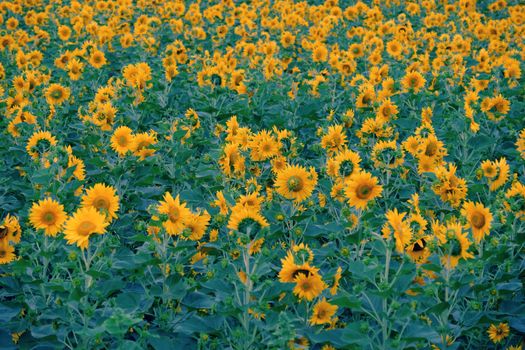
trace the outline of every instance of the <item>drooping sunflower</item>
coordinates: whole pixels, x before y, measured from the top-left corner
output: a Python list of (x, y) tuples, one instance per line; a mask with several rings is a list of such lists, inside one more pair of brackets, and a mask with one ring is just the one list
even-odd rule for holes
[(371, 157), (374, 162), (374, 166), (377, 168), (395, 168), (403, 164), (404, 160), (404, 156), (402, 148), (398, 146), (395, 140), (385, 141), (381, 140), (376, 143), (373, 147)]
[(311, 195), (317, 183), (317, 174), (313, 168), (308, 171), (304, 167), (296, 165), (287, 165), (286, 168), (279, 172), (275, 181), (275, 189), (279, 194), (288, 199), (292, 199), (297, 202), (303, 201)]
[(58, 84), (54, 83), (56, 84), (51, 84), (46, 90), (45, 95), (47, 102), (51, 105), (59, 105), (61, 104), (69, 98), (70, 94), (70, 89), (62, 86), (63, 85)]
[(305, 299), (309, 301), (320, 295), (327, 286), (318, 273), (310, 274), (298, 273), (294, 280), (296, 284), (292, 292), (300, 299)]
[(510, 331), (509, 327), (507, 323), (499, 323), (498, 325), (492, 324), (490, 326), (487, 331), (488, 334), (490, 339), (493, 343), (499, 343), (509, 335)]
[(381, 196), (382, 190), (382, 186), (378, 184), (378, 179), (367, 172), (361, 172), (352, 176), (345, 184), (345, 195), (348, 199), (348, 203), (358, 209), (365, 209), (368, 203), (375, 198)]
[(411, 257), (414, 262), (418, 264), (422, 264), (426, 262), (431, 253), (428, 247), (428, 244), (430, 240), (430, 237), (426, 236), (413, 241), (412, 243), (408, 245), (406, 249), (406, 253)]
[(517, 151), (520, 153), (521, 157), (525, 160), (525, 128), (520, 131), (518, 138), (516, 142)]
[(116, 151), (119, 155), (123, 156), (129, 151), (131, 151), (131, 146), (133, 145), (134, 139), (133, 131), (129, 127), (121, 126), (116, 129), (111, 138), (111, 145), (112, 149)]
[(61, 231), (63, 225), (67, 218), (67, 214), (64, 210), (64, 206), (51, 198), (47, 198), (45, 199), (33, 204), (29, 214), (29, 218), (32, 225), (35, 229), (43, 229), (46, 235), (54, 237), (57, 233)]
[(110, 186), (106, 185), (102, 183), (97, 183), (92, 187), (87, 190), (85, 195), (82, 198), (82, 207), (93, 207), (100, 212), (106, 216), (108, 222), (110, 222), (117, 217), (116, 213), (119, 208), (119, 198), (114, 188)]
[(327, 302), (325, 298), (323, 298), (314, 306), (313, 313), (310, 319), (310, 323), (313, 325), (319, 325), (323, 324), (330, 323), (333, 315), (337, 312), (338, 307), (337, 305), (333, 305)]
[(248, 231), (252, 232), (254, 229), (256, 233), (262, 228), (269, 226), (267, 220), (260, 214), (259, 210), (253, 207), (246, 206), (242, 206), (232, 211), (227, 227), (232, 230), (236, 230), (241, 231), (245, 233)]
[(75, 244), (82, 249), (86, 249), (89, 244), (89, 239), (92, 234), (104, 234), (106, 231), (106, 226), (110, 224), (106, 220), (106, 216), (98, 211), (95, 207), (90, 207), (79, 208), (65, 223), (64, 234), (68, 244)]
[(466, 201), (463, 205), (461, 212), (466, 219), (468, 224), (472, 230), (473, 236), (476, 243), (479, 243), (485, 236), (489, 234), (491, 226), (491, 222), (493, 217), (489, 209), (485, 207), (482, 203)]
[(179, 195), (174, 199), (170, 193), (166, 192), (163, 198), (164, 200), (159, 202), (158, 211), (160, 214), (164, 214), (168, 216), (167, 220), (163, 222), (163, 226), (166, 230), (169, 235), (176, 235), (182, 232), (185, 226), (185, 222), (189, 220), (191, 213), (190, 209), (186, 207), (186, 204), (180, 202)]
[(29, 139), (26, 146), (26, 149), (28, 153), (33, 159), (37, 159), (41, 156), (45, 154), (50, 150), (51, 146), (56, 146), (57, 142), (56, 138), (48, 131), (39, 131), (34, 133)]

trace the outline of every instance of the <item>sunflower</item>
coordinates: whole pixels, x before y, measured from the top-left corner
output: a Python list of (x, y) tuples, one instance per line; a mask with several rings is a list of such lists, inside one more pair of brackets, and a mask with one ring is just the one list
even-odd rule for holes
[(199, 240), (203, 237), (208, 226), (211, 218), (207, 211), (203, 211), (205, 212), (201, 214), (190, 213), (189, 217), (185, 222), (185, 226), (182, 235), (183, 238), (188, 238), (191, 240), (195, 241)]
[(57, 33), (59, 37), (62, 41), (67, 41), (69, 38), (71, 34), (71, 30), (68, 26), (64, 25), (62, 25), (58, 27), (58, 33)]
[(50, 150), (51, 146), (54, 146), (58, 143), (55, 137), (51, 135), (51, 133), (47, 131), (39, 131), (34, 133), (29, 139), (26, 146), (26, 149), (28, 153), (33, 159), (37, 159), (41, 156), (45, 154)]
[(511, 204), (506, 203), (509, 208), (514, 210), (516, 217), (525, 218), (525, 185), (517, 181), (515, 181), (509, 189), (505, 192), (505, 198), (509, 200)]
[(517, 150), (520, 154), (523, 159), (525, 160), (525, 128), (520, 131), (516, 144)]
[(347, 137), (343, 128), (343, 125), (333, 125), (328, 127), (328, 132), (322, 137), (321, 142), (321, 146), (329, 152), (334, 153), (342, 151), (345, 147), (347, 142)]
[(330, 293), (331, 295), (335, 295), (337, 294), (337, 290), (339, 286), (339, 282), (342, 276), (342, 268), (340, 267), (338, 267), (334, 276), (334, 279), (332, 287), (330, 289)]
[(440, 241), (440, 245), (443, 247), (445, 255), (441, 257), (442, 264), (449, 268), (454, 268), (458, 263), (460, 259), (466, 259), (473, 258), (472, 254), (468, 252), (471, 243), (468, 239), (466, 233), (463, 233), (463, 228), (461, 224), (452, 222), (446, 226), (444, 234), (438, 234), (438, 238)]
[(505, 158), (502, 158), (494, 162), (494, 166), (496, 167), (497, 171), (498, 174), (496, 178), (492, 180), (489, 180), (489, 187), (491, 191), (495, 191), (506, 183), (509, 177), (510, 168)]
[(387, 239), (393, 234), (395, 239), (396, 249), (399, 253), (405, 252), (405, 247), (409, 244), (412, 239), (412, 232), (406, 220), (404, 220), (406, 213), (402, 212), (398, 212), (397, 208), (392, 209), (394, 210), (389, 210), (385, 215), (387, 222), (382, 229), (382, 234), (383, 238)]
[(54, 237), (57, 233), (61, 231), (63, 225), (67, 218), (67, 214), (64, 210), (64, 206), (58, 202), (50, 198), (45, 199), (33, 204), (29, 214), (29, 218), (32, 225), (35, 229), (43, 229), (46, 235)]
[(325, 45), (318, 43), (313, 50), (312, 54), (312, 58), (313, 62), (323, 62), (327, 61), (328, 57), (328, 51)]
[(183, 230), (185, 226), (185, 222), (188, 221), (191, 215), (191, 211), (187, 208), (185, 203), (181, 203), (178, 196), (174, 199), (169, 192), (166, 192), (163, 198), (164, 200), (159, 202), (158, 209), (158, 213), (167, 215), (167, 220), (162, 223), (167, 233), (171, 235), (177, 235)]
[(509, 327), (507, 323), (499, 323), (498, 325), (492, 324), (490, 326), (487, 331), (488, 334), (490, 339), (493, 343), (499, 343), (509, 335), (510, 331)]
[(103, 234), (107, 231), (105, 229), (109, 222), (106, 222), (106, 216), (98, 211), (95, 207), (89, 207), (79, 208), (65, 223), (64, 234), (68, 244), (75, 244), (82, 249), (88, 248), (89, 239), (92, 234)]
[(425, 236), (418, 239), (414, 241), (406, 247), (406, 252), (412, 259), (415, 263), (420, 264), (426, 263), (428, 258), (430, 255), (430, 251), (428, 247), (428, 242), (430, 241), (430, 237)]
[(99, 69), (106, 64), (107, 61), (103, 52), (98, 50), (94, 50), (91, 54), (89, 58), (89, 62), (94, 68)]
[(398, 147), (395, 140), (387, 141), (382, 140), (377, 142), (374, 146), (372, 150), (371, 158), (374, 162), (374, 166), (377, 168), (395, 168), (403, 164), (404, 160), (404, 156), (401, 147)]
[(303, 260), (300, 264), (296, 264), (295, 258), (293, 252), (288, 252), (287, 256), (283, 259), (281, 259), (282, 266), (280, 271), (278, 275), (280, 282), (285, 283), (292, 283), (299, 274), (304, 274), (305, 276), (309, 276), (313, 274), (317, 274), (319, 269), (316, 268), (310, 265), (309, 260)]
[(263, 161), (274, 157), (278, 155), (281, 147), (281, 143), (272, 136), (269, 131), (264, 130), (259, 133), (251, 137), (249, 143), (249, 147), (251, 150), (251, 157), (253, 161)]
[(390, 99), (389, 98), (384, 100), (383, 100), (382, 104), (379, 107), (376, 114), (376, 117), (381, 119), (385, 121), (389, 121), (393, 118), (395, 118), (398, 113), (398, 109), (396, 105), (392, 103)]
[(217, 191), (216, 194), (216, 198), (217, 198), (210, 206), (219, 208), (221, 216), (222, 215), (227, 215), (229, 212), (229, 205), (222, 191)]
[(9, 214), (3, 219), (3, 223), (0, 226), (0, 240), (6, 240), (15, 244), (20, 242), (21, 236), (21, 228), (19, 222), (17, 218)]
[(377, 197), (381, 196), (382, 190), (382, 186), (378, 184), (378, 179), (367, 172), (360, 172), (350, 177), (350, 179), (346, 182), (345, 191), (345, 195), (348, 199), (348, 203), (358, 209), (365, 209), (369, 201), (370, 201)]
[(82, 198), (82, 207), (92, 207), (94, 208), (106, 216), (108, 222), (110, 222), (117, 217), (116, 213), (119, 208), (119, 198), (114, 188), (101, 183), (97, 183), (92, 187), (87, 190), (85, 195)]
[(286, 168), (278, 173), (275, 182), (275, 189), (279, 194), (288, 199), (292, 199), (297, 202), (301, 202), (310, 196), (317, 183), (317, 174), (313, 168), (308, 171), (304, 167), (296, 165), (287, 165)]
[(131, 151), (131, 146), (133, 145), (134, 141), (133, 131), (129, 127), (121, 126), (116, 129), (111, 138), (111, 145), (112, 149), (116, 151), (119, 155), (123, 156), (129, 151)]
[(59, 105), (61, 104), (69, 98), (70, 94), (70, 89), (62, 86), (63, 85), (58, 84), (54, 83), (56, 84), (51, 84), (46, 90), (45, 95), (46, 99), (50, 106), (51, 105)]
[(240, 175), (244, 174), (245, 170), (245, 157), (241, 155), (238, 144), (229, 143), (224, 147), (223, 152), (223, 156), (220, 158), (219, 163), (224, 174), (228, 176), (236, 175)]
[(237, 230), (248, 234), (251, 232), (257, 233), (262, 228), (269, 226), (267, 221), (260, 213), (255, 207), (242, 206), (232, 211), (227, 227), (232, 230)]
[(130, 148), (134, 155), (139, 157), (141, 161), (150, 156), (155, 153), (155, 149), (149, 148), (152, 144), (153, 145), (157, 143), (156, 137), (152, 134), (147, 132), (136, 134), (130, 147)]
[(404, 76), (401, 82), (402, 85), (405, 90), (412, 90), (416, 93), (418, 93), (424, 86), (426, 82), (424, 78), (420, 73), (416, 71), (411, 71), (413, 72), (410, 72)]
[(14, 253), (14, 246), (10, 245), (8, 240), (0, 240), (0, 265), (3, 264), (7, 264), (13, 261), (16, 257)]
[(294, 280), (296, 284), (293, 290), (293, 292), (298, 298), (303, 299), (303, 298), (309, 301), (320, 295), (327, 286), (322, 280), (321, 276), (317, 273), (307, 275), (303, 273), (298, 273)]
[(338, 307), (327, 302), (325, 298), (323, 298), (314, 306), (313, 313), (310, 319), (310, 323), (313, 325), (318, 325), (323, 324), (330, 323), (332, 317), (337, 311)]
[(480, 203), (467, 201), (463, 205), (461, 212), (464, 217), (466, 217), (467, 223), (471, 227), (474, 239), (476, 243), (479, 243), (485, 236), (489, 234), (491, 226), (491, 222), (493, 217), (489, 209), (485, 207)]

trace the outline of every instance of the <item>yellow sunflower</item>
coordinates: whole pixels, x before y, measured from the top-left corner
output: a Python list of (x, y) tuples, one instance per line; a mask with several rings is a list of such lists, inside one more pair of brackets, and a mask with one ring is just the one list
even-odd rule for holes
[(309, 301), (320, 295), (327, 286), (322, 280), (321, 276), (317, 273), (310, 274), (298, 273), (294, 280), (296, 286), (294, 287), (293, 292), (298, 298), (303, 299), (303, 298)]
[(14, 253), (14, 248), (13, 246), (9, 244), (8, 240), (0, 240), (0, 265), (3, 264), (7, 264), (13, 261), (16, 257)]
[(302, 263), (298, 264), (295, 263), (295, 258), (292, 252), (288, 252), (287, 256), (283, 259), (281, 259), (282, 266), (280, 271), (278, 275), (280, 282), (285, 283), (290, 283), (294, 282), (296, 277), (300, 274), (307, 276), (318, 273), (319, 269), (312, 266), (310, 264), (308, 261), (303, 261)]
[(492, 324), (490, 326), (487, 331), (488, 334), (490, 339), (493, 343), (499, 343), (509, 335), (510, 331), (509, 327), (507, 323), (499, 323), (498, 325)]
[(21, 236), (22, 231), (18, 219), (8, 213), (3, 222), (0, 226), (0, 240), (6, 240), (15, 244), (20, 242)]
[(107, 61), (103, 52), (98, 50), (94, 50), (91, 54), (89, 58), (89, 62), (94, 68), (99, 69), (106, 64)]
[(288, 199), (292, 199), (297, 202), (300, 202), (310, 197), (317, 183), (317, 174), (313, 168), (308, 171), (304, 167), (296, 165), (287, 165), (286, 168), (279, 172), (275, 181), (275, 189), (279, 194)]
[(200, 240), (204, 235), (211, 219), (211, 217), (206, 210), (201, 214), (191, 213), (185, 223), (185, 226), (181, 237), (189, 239), (195, 241)]
[(108, 222), (110, 222), (117, 217), (116, 213), (119, 208), (119, 198), (114, 188), (106, 185), (102, 183), (97, 183), (92, 187), (87, 190), (85, 195), (82, 198), (82, 207), (92, 207), (94, 208), (106, 216)]
[(378, 179), (367, 172), (361, 172), (351, 176), (346, 185), (344, 191), (350, 205), (355, 207), (358, 209), (364, 209), (370, 201), (377, 197), (381, 196), (382, 190), (382, 186), (378, 184)]
[(70, 89), (62, 86), (63, 85), (58, 84), (54, 83), (56, 84), (51, 84), (46, 90), (45, 95), (47, 102), (51, 105), (59, 105), (61, 104), (69, 98), (70, 94)]
[(310, 323), (313, 325), (319, 325), (323, 324), (330, 323), (332, 317), (337, 311), (338, 307), (327, 302), (325, 298), (323, 298), (314, 306), (313, 313), (310, 319)]
[(65, 223), (64, 234), (68, 244), (75, 244), (82, 249), (88, 248), (89, 243), (89, 239), (92, 234), (104, 234), (106, 231), (106, 226), (110, 224), (106, 220), (106, 216), (98, 211), (95, 207), (90, 207), (79, 208)]
[(33, 159), (37, 159), (41, 156), (45, 154), (50, 150), (51, 146), (56, 146), (57, 142), (56, 138), (47, 131), (39, 131), (34, 133), (29, 139), (26, 146), (26, 149), (28, 153)]
[(174, 199), (170, 193), (166, 192), (163, 198), (164, 200), (159, 202), (158, 213), (167, 215), (168, 219), (163, 222), (163, 226), (166, 230), (169, 235), (176, 235), (182, 232), (185, 226), (185, 222), (188, 221), (191, 215), (191, 211), (187, 208), (185, 203), (181, 203), (178, 196)]
[(280, 154), (281, 143), (271, 135), (270, 131), (264, 130), (259, 133), (251, 137), (249, 143), (249, 147), (251, 150), (251, 157), (253, 161), (263, 161), (274, 157)]
[(255, 230), (255, 233), (259, 231), (261, 228), (269, 226), (267, 220), (262, 216), (257, 208), (253, 207), (245, 206), (241, 206), (232, 211), (227, 227), (232, 230), (236, 230), (241, 231), (244, 233), (248, 233), (250, 231)]
[(149, 148), (151, 146), (157, 143), (156, 136), (150, 133), (145, 132), (143, 133), (136, 134), (134, 138), (130, 148), (134, 155), (139, 157), (141, 161), (142, 160), (149, 156), (153, 155), (155, 153), (155, 149)]
[(347, 141), (347, 137), (342, 125), (333, 125), (328, 128), (328, 132), (322, 137), (321, 142), (321, 146), (329, 152), (333, 153), (341, 151), (345, 148)]
[(466, 219), (468, 224), (472, 230), (473, 236), (476, 243), (479, 243), (485, 236), (489, 234), (491, 226), (491, 222), (493, 217), (489, 209), (484, 207), (482, 203), (473, 202), (467, 201), (463, 205), (461, 212)]
[(119, 155), (123, 156), (129, 151), (131, 151), (131, 146), (133, 145), (134, 141), (133, 131), (129, 127), (121, 126), (116, 129), (111, 138), (111, 145), (112, 149), (116, 151)]
[(35, 229), (43, 229), (46, 235), (54, 237), (57, 233), (61, 231), (63, 225), (67, 218), (67, 214), (64, 210), (64, 206), (58, 202), (50, 198), (45, 199), (33, 204), (29, 214), (29, 218), (32, 225)]
[(426, 81), (422, 75), (422, 74), (416, 71), (412, 71), (412, 72), (407, 73), (403, 78), (401, 82), (402, 85), (405, 90), (412, 90), (416, 93), (418, 93), (424, 86), (426, 82)]
[(443, 265), (444, 265), (448, 268), (454, 268), (458, 263), (460, 259), (466, 259), (473, 258), (472, 254), (468, 252), (471, 243), (467, 237), (467, 233), (463, 233), (463, 228), (461, 224), (452, 222), (446, 226), (445, 233), (437, 236), (440, 240), (440, 244), (444, 250), (444, 254), (441, 259)]

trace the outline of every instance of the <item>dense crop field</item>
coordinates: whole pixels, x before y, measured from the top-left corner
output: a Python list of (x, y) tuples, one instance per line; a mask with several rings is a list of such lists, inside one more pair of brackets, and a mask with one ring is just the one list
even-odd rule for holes
[(99, 0), (16, 0), (0, 2), (0, 349), (522, 349), (525, 331), (525, 92), (523, 74), (525, 54), (525, 5), (519, 0), (449, 0), (303, 1), (285, 0), (221, 1)]

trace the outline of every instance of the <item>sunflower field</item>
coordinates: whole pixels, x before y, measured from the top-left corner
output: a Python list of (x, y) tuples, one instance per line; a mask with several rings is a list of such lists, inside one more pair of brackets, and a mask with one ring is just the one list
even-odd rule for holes
[(525, 4), (520, 0), (220, 0), (12, 0), (0, 2), (0, 349), (323, 349), (522, 349), (525, 344), (525, 90), (523, 73), (525, 57)]

